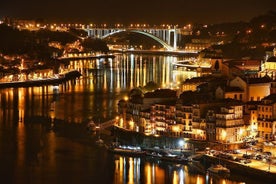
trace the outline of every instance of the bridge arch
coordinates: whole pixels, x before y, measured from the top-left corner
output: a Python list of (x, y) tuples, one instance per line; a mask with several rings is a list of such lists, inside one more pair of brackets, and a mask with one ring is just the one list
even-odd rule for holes
[(106, 38), (115, 34), (123, 32), (132, 32), (145, 35), (146, 36), (151, 38), (152, 39), (153, 39), (162, 45), (169, 51), (173, 51), (174, 49), (174, 48), (159, 38), (147, 32), (146, 32), (139, 30), (129, 30), (124, 29), (120, 30), (117, 30), (108, 34), (107, 34), (103, 36), (102, 35), (102, 39)]

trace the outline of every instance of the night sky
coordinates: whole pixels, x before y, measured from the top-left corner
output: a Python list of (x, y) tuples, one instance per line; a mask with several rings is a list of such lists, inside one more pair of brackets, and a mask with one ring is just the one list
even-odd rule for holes
[(168, 24), (206, 23), (236, 22), (237, 21), (248, 21), (252, 18), (259, 15), (264, 14), (271, 10), (276, 11), (276, 0), (135, 0), (137, 1), (129, 0), (57, 0), (1, 0), (0, 11), (0, 17), (9, 17), (25, 19), (33, 19), (42, 18), (47, 21), (66, 22), (97, 23), (120, 23), (127, 24), (131, 23)]

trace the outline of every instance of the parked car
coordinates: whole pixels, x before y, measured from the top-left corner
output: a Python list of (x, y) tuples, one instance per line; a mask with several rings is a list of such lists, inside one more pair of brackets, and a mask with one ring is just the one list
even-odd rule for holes
[(262, 153), (265, 155), (270, 156), (272, 155), (271, 152), (267, 151)]
[(237, 157), (233, 160), (240, 163), (242, 163), (240, 162), (244, 159)]
[(240, 150), (233, 150), (233, 154), (240, 154), (241, 153)]
[(258, 160), (262, 160), (263, 158), (263, 156), (259, 154), (255, 155), (254, 159)]
[(240, 162), (246, 164), (251, 163), (251, 160), (249, 159), (245, 159)]
[(248, 159), (252, 159), (254, 157), (252, 155), (248, 154), (243, 154), (243, 158)]
[(262, 152), (264, 150), (262, 148), (254, 147), (251, 149), (256, 152)]

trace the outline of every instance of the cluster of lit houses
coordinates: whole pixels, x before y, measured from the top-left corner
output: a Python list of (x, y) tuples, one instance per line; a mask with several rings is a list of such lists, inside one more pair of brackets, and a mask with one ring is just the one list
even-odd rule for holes
[(143, 133), (147, 135), (158, 136), (166, 135), (171, 136), (188, 138), (198, 140), (205, 140), (210, 142), (233, 143), (241, 142), (247, 138), (259, 138), (263, 140), (274, 140), (276, 137), (276, 82), (274, 74), (276, 71), (276, 47), (268, 52), (266, 59), (262, 62), (248, 60), (226, 61), (224, 62), (220, 60), (219, 71), (211, 75), (194, 78), (187, 80), (181, 84), (181, 92), (170, 89), (159, 89), (152, 92), (148, 92), (144, 94), (138, 90), (132, 90), (128, 98), (121, 100), (118, 104), (118, 109), (120, 117), (117, 125), (126, 129)]

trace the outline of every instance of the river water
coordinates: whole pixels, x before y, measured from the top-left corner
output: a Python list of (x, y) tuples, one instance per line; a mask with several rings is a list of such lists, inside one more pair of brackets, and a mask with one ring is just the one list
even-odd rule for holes
[(80, 79), (57, 86), (0, 89), (0, 172), (2, 183), (108, 183), (127, 183), (131, 184), (146, 183), (151, 184), (174, 183), (211, 183), (262, 183), (257, 181), (253, 181), (247, 176), (232, 175), (227, 179), (210, 176), (205, 174), (201, 166), (191, 166), (176, 164), (170, 164), (144, 158), (125, 157), (111, 154), (102, 147), (95, 144), (95, 137), (87, 132), (86, 123), (90, 120), (100, 123), (115, 118), (118, 101), (126, 96), (133, 87), (143, 86), (150, 81), (155, 81), (163, 87), (175, 87), (184, 79), (196, 76), (196, 72), (184, 72), (180, 70), (174, 70), (172, 62), (183, 59), (171, 56), (119, 54), (113, 59), (100, 59), (71, 61), (63, 68), (76, 69), (83, 73)]

